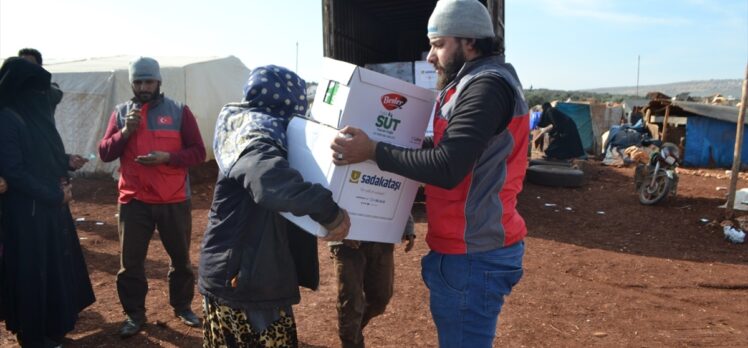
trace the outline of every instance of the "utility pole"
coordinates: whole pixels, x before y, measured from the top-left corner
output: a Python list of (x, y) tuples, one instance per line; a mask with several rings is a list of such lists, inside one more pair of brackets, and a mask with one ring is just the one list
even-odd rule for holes
[(734, 153), (727, 202), (726, 203), (726, 218), (732, 218), (734, 214), (734, 203), (738, 178), (741, 165), (741, 158), (742, 152), (744, 124), (748, 100), (748, 65), (747, 65), (742, 87), (741, 105), (738, 112), (738, 118), (736, 126), (736, 140), (734, 148)]
[(636, 95), (638, 98), (639, 94), (639, 85), (640, 67), (640, 55), (638, 55), (637, 58), (637, 71), (636, 90)]

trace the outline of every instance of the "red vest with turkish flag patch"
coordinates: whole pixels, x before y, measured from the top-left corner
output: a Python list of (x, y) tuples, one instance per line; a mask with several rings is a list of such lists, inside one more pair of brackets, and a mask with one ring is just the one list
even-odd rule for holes
[[(144, 104), (141, 108), (141, 120), (138, 130), (131, 135), (120, 159), (119, 203), (127, 203), (133, 199), (152, 204), (162, 204), (183, 202), (190, 197), (187, 168), (176, 167), (165, 164), (150, 166), (140, 164), (135, 161), (136, 157), (146, 155), (153, 151), (174, 153), (182, 150), (181, 128), (184, 106), (162, 96), (155, 101)], [(131, 100), (116, 107), (118, 125), (121, 130), (124, 126), (126, 114), (136, 106)]]

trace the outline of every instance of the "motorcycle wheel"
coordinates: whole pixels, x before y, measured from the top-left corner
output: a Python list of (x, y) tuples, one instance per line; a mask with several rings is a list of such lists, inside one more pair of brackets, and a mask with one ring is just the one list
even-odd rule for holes
[(665, 171), (659, 170), (655, 175), (654, 185), (651, 186), (652, 180), (651, 176), (647, 176), (639, 188), (639, 200), (642, 205), (653, 205), (663, 200), (670, 192), (672, 183)]

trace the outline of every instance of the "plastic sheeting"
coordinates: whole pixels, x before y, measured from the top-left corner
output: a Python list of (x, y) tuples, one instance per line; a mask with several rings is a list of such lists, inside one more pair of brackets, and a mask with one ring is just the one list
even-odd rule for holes
[(623, 108), (619, 106), (614, 107), (610, 107), (605, 104), (601, 104), (591, 104), (590, 108), (593, 136), (593, 148), (597, 149), (603, 146), (601, 139), (602, 134), (608, 130), (613, 126), (620, 124), (620, 120), (623, 115)]
[[(688, 166), (704, 167), (715, 166), (727, 168), (732, 166), (734, 151), (736, 132), (736, 123), (723, 121), (707, 117), (689, 116), (686, 128), (685, 153), (684, 164)], [(748, 165), (748, 141), (744, 141), (742, 145), (741, 160), (741, 166)], [(748, 132), (748, 127), (745, 126), (744, 132)]]
[(581, 139), (584, 150), (589, 153), (593, 152), (594, 137), (591, 117), (590, 106), (586, 104), (574, 103), (568, 103), (558, 102), (555, 107), (571, 118), (575, 123)]
[(534, 130), (538, 125), (541, 119), (542, 113), (542, 111), (531, 111), (530, 114), (530, 122), (529, 124), (530, 130)]
[[(104, 163), (98, 159), (98, 143), (104, 134), (110, 117), (115, 105), (130, 99), (133, 95), (129, 82), (128, 73), (129, 62), (137, 58), (129, 56), (99, 58), (44, 65), (52, 74), (52, 81), (58, 83), (65, 95), (57, 107), (55, 116), (57, 127), (61, 135), (67, 152), (88, 157), (97, 157), (77, 172), (82, 174), (99, 173), (114, 174), (118, 169), (119, 161)], [(242, 88), (249, 75), (249, 69), (237, 58), (231, 56), (223, 58), (153, 57), (160, 62), (162, 79), (161, 91), (168, 97), (189, 106), (196, 117), (209, 159), (213, 158), (212, 145), (216, 117), (222, 106), (229, 102), (242, 100)]]

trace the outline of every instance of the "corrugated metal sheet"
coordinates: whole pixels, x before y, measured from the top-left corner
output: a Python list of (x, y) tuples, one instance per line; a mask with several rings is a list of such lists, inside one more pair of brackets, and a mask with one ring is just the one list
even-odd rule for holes
[(324, 25), (325, 56), (362, 66), (366, 64), (421, 60), (422, 52), (428, 51), (429, 46), (426, 34), (427, 21), (437, 1), (432, 0), (388, 1), (362, 0), (325, 0), (324, 5)]
[[(689, 113), (697, 115), (727, 122), (734, 124), (737, 122), (739, 110), (737, 107), (730, 106), (714, 105), (693, 102), (675, 101), (671, 104), (680, 108)], [(745, 120), (745, 124), (748, 124), (748, 120)]]
[[(368, 64), (423, 60), (422, 55), (430, 49), (426, 33), (428, 19), (436, 4), (437, 0), (322, 0), (323, 12), (323, 26), (324, 56), (349, 62), (361, 66)], [(481, 0), (481, 2), (503, 20), (503, 0)]]
[(344, 2), (350, 3), (359, 8), (365, 13), (384, 22), (389, 26), (397, 27), (401, 30), (411, 29), (420, 30), (425, 34), (426, 30), (426, 22), (436, 4), (435, 0), (396, 0), (392, 1), (378, 0), (348, 0)]

